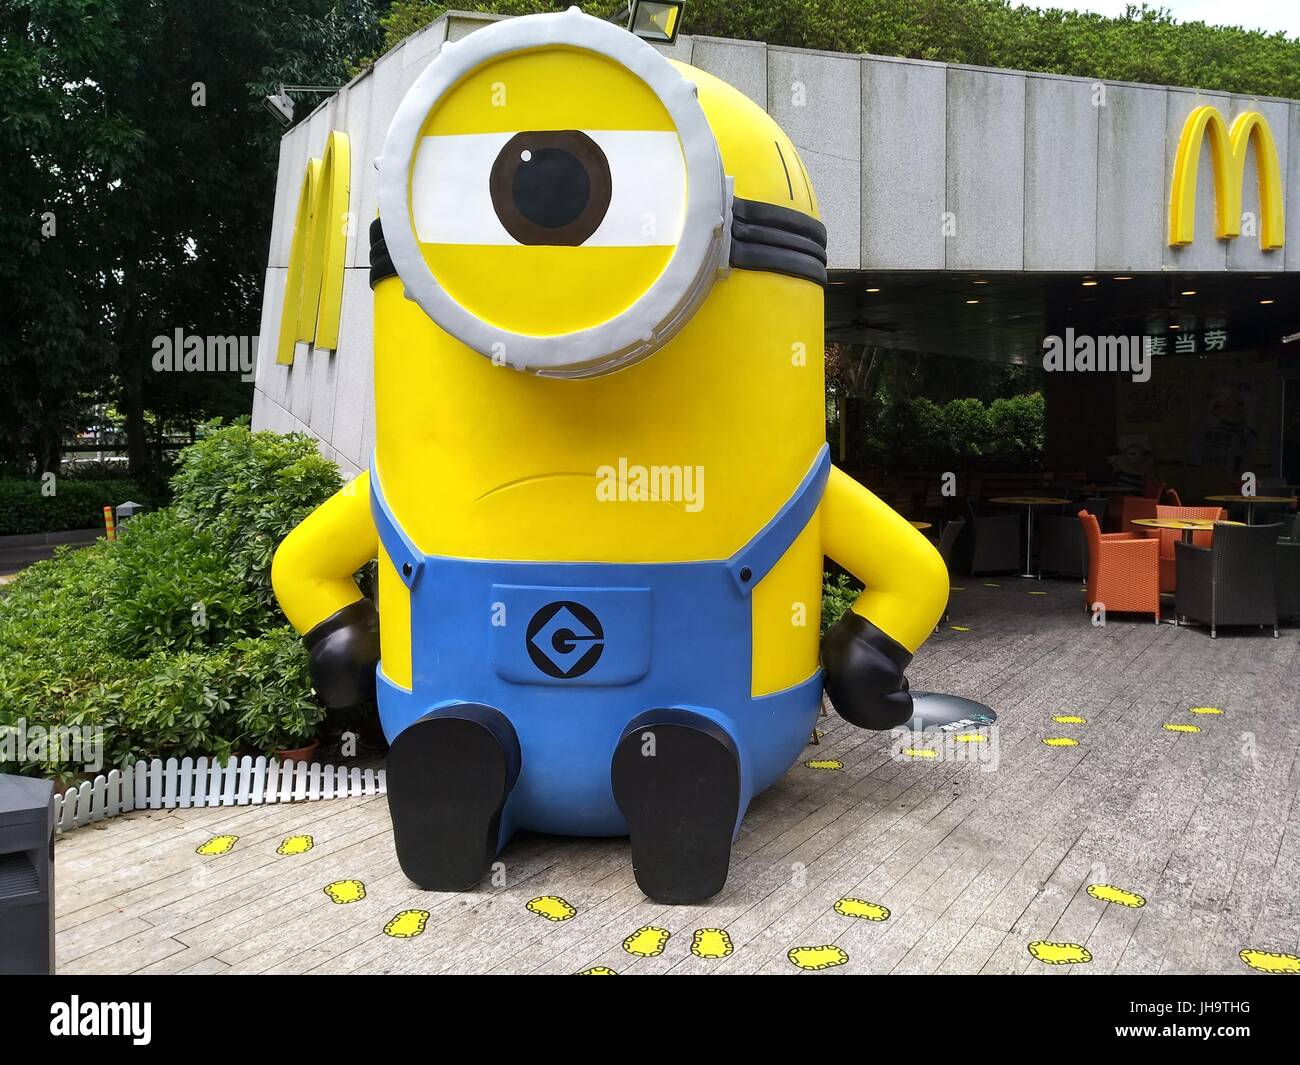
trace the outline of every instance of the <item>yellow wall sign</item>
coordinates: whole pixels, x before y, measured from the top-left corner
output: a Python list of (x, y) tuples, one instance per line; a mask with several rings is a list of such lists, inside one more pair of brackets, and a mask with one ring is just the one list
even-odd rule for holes
[(350, 170), (350, 143), (346, 133), (335, 131), (330, 133), (322, 158), (309, 160), (303, 177), (290, 248), (283, 308), (277, 345), (277, 364), (293, 364), (296, 341), (304, 341), (332, 351), (337, 348), (349, 218)]
[(1214, 178), (1216, 210), (1216, 234), (1219, 239), (1233, 239), (1241, 233), (1243, 185), (1248, 149), (1254, 145), (1259, 187), (1259, 239), (1261, 250), (1282, 248), (1284, 240), (1285, 219), (1282, 182), (1276, 145), (1266, 118), (1258, 111), (1242, 112), (1229, 128), (1217, 107), (1206, 105), (1195, 108), (1186, 119), (1178, 144), (1173, 173), (1169, 212), (1169, 243), (1173, 246), (1190, 245), (1194, 238), (1198, 164), (1203, 141), (1208, 137)]

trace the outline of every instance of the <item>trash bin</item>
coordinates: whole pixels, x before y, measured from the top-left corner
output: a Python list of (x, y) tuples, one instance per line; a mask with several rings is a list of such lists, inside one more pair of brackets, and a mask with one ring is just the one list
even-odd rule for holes
[(53, 786), (48, 780), (0, 774), (0, 975), (52, 974), (54, 970), (54, 921)]

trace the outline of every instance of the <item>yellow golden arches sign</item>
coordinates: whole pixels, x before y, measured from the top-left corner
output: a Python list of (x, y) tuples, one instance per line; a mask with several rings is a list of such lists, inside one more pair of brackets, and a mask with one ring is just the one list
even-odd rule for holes
[(349, 217), (350, 171), (350, 144), (346, 133), (335, 131), (330, 133), (322, 158), (309, 160), (303, 177), (290, 248), (284, 302), (277, 345), (277, 364), (293, 364), (296, 341), (304, 341), (330, 351), (337, 348)]
[(1198, 164), (1202, 143), (1208, 136), (1215, 184), (1216, 234), (1219, 239), (1236, 238), (1241, 232), (1243, 186), (1248, 149), (1254, 145), (1258, 175), (1260, 248), (1265, 250), (1281, 248), (1284, 242), (1285, 219), (1282, 181), (1275, 142), (1266, 118), (1258, 111), (1241, 112), (1229, 128), (1216, 106), (1206, 105), (1195, 108), (1189, 115), (1182, 130), (1175, 159), (1169, 209), (1169, 244), (1180, 247), (1193, 243)]

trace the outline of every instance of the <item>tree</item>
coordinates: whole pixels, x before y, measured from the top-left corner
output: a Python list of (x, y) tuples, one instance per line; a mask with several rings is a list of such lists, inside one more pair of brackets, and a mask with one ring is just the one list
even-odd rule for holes
[[(259, 0), (3, 0), (0, 89), (22, 106), (0, 123), (0, 147), (19, 173), (0, 193), (0, 250), (4, 251), (4, 304), (17, 315), (18, 328), (0, 342), (0, 368), (23, 395), (22, 410), (6, 419), (0, 438), (10, 460), (33, 459), (44, 469), (57, 468), (58, 442), (92, 398), (113, 398), (125, 419), (132, 473), (146, 473), (151, 463), (149, 426), (159, 433), (169, 417), (187, 419), (248, 408), (252, 387), (234, 375), (155, 373), (153, 339), (179, 329), (202, 336), (256, 336), (281, 130), (264, 112), (259, 99), (279, 83), (343, 84), (351, 58), (377, 46), (381, 0), (280, 0), (272, 18)], [(57, 234), (41, 240), (36, 220), (53, 210)]]

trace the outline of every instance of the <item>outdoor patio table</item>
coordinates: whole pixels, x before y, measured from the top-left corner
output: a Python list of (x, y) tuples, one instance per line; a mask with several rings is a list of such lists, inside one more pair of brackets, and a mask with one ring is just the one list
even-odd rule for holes
[(1129, 523), (1147, 528), (1178, 530), (1182, 532), (1181, 541), (1189, 544), (1193, 542), (1193, 533), (1201, 531), (1211, 531), (1216, 524), (1235, 525), (1239, 526), (1245, 523), (1230, 521), (1218, 521), (1206, 518), (1133, 518)]
[(1026, 570), (1020, 577), (1041, 579), (1041, 574), (1032, 573), (1032, 534), (1033, 528), (1032, 513), (1035, 506), (1068, 504), (1070, 500), (1066, 498), (1056, 497), (1022, 496), (1005, 496), (988, 499), (992, 503), (1002, 505), (1024, 506), (1026, 510)]
[(1278, 504), (1289, 504), (1294, 506), (1296, 502), (1296, 496), (1271, 496), (1259, 495), (1249, 496), (1238, 494), (1227, 494), (1207, 496), (1207, 500), (1214, 502), (1244, 504), (1246, 508), (1246, 524), (1254, 524), (1254, 507), (1255, 503)]

